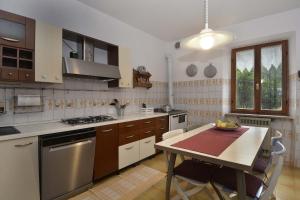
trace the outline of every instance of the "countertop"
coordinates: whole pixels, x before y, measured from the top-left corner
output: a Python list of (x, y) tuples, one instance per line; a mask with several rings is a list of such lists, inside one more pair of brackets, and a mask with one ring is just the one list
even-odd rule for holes
[(143, 119), (159, 117), (169, 115), (166, 113), (154, 113), (152, 114), (138, 114), (126, 115), (122, 117), (117, 118), (116, 120), (104, 122), (87, 124), (79, 125), (70, 125), (64, 124), (58, 121), (52, 122), (35, 123), (22, 125), (18, 125), (14, 126), (21, 132), (18, 134), (16, 134), (0, 136), (0, 141), (15, 139), (36, 136), (43, 135), (68, 131), (81, 129), (88, 128), (96, 127), (113, 124), (121, 123), (131, 121), (139, 120)]

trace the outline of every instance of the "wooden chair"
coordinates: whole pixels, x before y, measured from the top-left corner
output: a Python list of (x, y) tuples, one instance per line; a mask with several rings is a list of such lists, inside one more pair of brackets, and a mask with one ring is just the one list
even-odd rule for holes
[[(177, 200), (179, 199), (188, 200), (190, 195), (191, 196), (195, 194), (206, 188), (207, 185), (210, 184), (211, 175), (214, 170), (215, 166), (211, 166), (200, 161), (196, 160), (189, 159), (185, 159), (181, 154), (180, 156), (182, 161), (179, 165), (175, 167), (173, 172), (172, 182), (178, 194), (171, 200)], [(174, 130), (163, 134), (163, 140), (166, 140), (184, 133), (184, 129), (177, 129), (179, 130)], [(185, 182), (192, 186), (192, 189), (185, 191), (180, 185), (181, 182)], [(167, 167), (169, 162), (169, 152), (164, 152), (166, 157)], [(207, 194), (213, 199), (214, 199), (213, 195), (208, 191), (206, 189)]]
[[(275, 161), (274, 164), (275, 166), (270, 177), (267, 182), (264, 182), (256, 176), (246, 173), (245, 176), (246, 187), (247, 199), (265, 200), (269, 200), (271, 197), (275, 197), (273, 194), (279, 177), (283, 166), (283, 156), (286, 150), (284, 146), (281, 142), (277, 140), (274, 145), (277, 150), (272, 152), (271, 155), (272, 159)], [(220, 191), (221, 195), (221, 199), (230, 199), (234, 198), (237, 194), (235, 191), (237, 190), (236, 175), (235, 170), (231, 168), (226, 167), (222, 167), (214, 172), (212, 180), (214, 187)]]

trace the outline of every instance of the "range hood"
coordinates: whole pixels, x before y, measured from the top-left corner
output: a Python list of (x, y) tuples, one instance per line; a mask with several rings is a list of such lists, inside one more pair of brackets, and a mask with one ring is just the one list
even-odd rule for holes
[(91, 78), (95, 78), (108, 81), (112, 80), (119, 79), (121, 78), (119, 68), (118, 66), (103, 64), (88, 61), (72, 58), (64, 58), (63, 63), (63, 74), (66, 76), (70, 76)]
[[(82, 47), (83, 59), (71, 58), (63, 57), (63, 75), (68, 76), (88, 78), (94, 78), (109, 81), (119, 79), (121, 78), (119, 67), (114, 65), (98, 63), (94, 62), (95, 59), (94, 54), (95, 48), (100, 48), (105, 51), (107, 51), (107, 55), (111, 55), (111, 49), (118, 52), (118, 47), (114, 45), (112, 49), (111, 45), (107, 43), (90, 38), (83, 36), (82, 43)], [(114, 60), (118, 59), (118, 53), (115, 53)], [(117, 65), (118, 61), (113, 63)]]

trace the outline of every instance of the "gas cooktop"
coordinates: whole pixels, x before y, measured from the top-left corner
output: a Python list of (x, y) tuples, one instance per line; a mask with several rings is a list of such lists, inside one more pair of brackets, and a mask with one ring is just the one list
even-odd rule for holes
[(80, 117), (74, 118), (62, 119), (61, 122), (66, 124), (73, 125), (88, 124), (92, 123), (96, 123), (110, 121), (114, 120), (116, 119), (111, 116), (105, 115), (100, 115), (96, 116)]

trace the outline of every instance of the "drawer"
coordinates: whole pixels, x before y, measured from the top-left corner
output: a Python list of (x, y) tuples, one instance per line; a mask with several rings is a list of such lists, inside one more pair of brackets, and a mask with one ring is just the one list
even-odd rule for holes
[(140, 120), (138, 121), (139, 127), (140, 128), (154, 128), (155, 126), (155, 118), (152, 118), (148, 119)]
[(138, 131), (130, 131), (132, 132), (128, 132), (119, 134), (119, 146), (122, 145), (137, 141), (140, 139), (140, 136)]
[(117, 127), (114, 123), (113, 125), (108, 125), (97, 127), (97, 134), (114, 134), (115, 132), (116, 130), (117, 132)]
[(139, 161), (140, 154), (139, 153), (139, 141), (137, 141), (125, 145), (119, 146), (119, 169), (121, 169), (125, 167), (130, 165)]
[(121, 123), (119, 125), (119, 132), (120, 136), (121, 134), (125, 134), (129, 132), (133, 132), (137, 130), (138, 128), (138, 121), (133, 121), (129, 122)]
[(34, 74), (35, 73), (31, 70), (19, 70), (19, 75), (18, 73), (19, 81), (30, 82), (34, 82), (34, 77), (35, 79)]
[(141, 160), (150, 156), (154, 154), (155, 154), (155, 150), (154, 146), (155, 142), (155, 136), (153, 136), (140, 140), (139, 145), (140, 143), (140, 160)]
[(15, 69), (2, 68), (1, 77), (2, 80), (17, 81), (18, 79), (18, 71), (19, 70)]
[(147, 137), (155, 136), (155, 130), (152, 126), (151, 128), (145, 128), (139, 131), (140, 135), (140, 139), (149, 138)]

